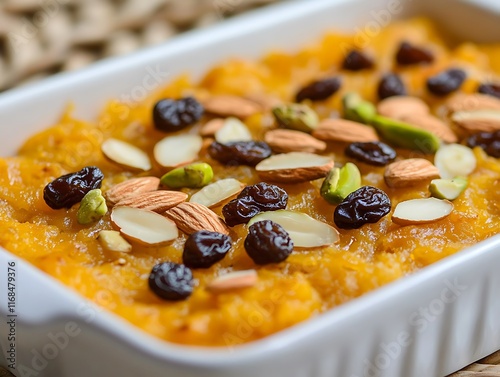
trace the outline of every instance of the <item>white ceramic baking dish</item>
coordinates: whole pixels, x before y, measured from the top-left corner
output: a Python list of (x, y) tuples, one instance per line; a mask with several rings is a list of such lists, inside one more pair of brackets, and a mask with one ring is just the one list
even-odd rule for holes
[[(112, 314), (101, 310), (48, 276), (4, 250), (0, 250), (0, 342), (3, 353), (0, 357), (0, 365), (9, 365), (9, 341), (7, 272), (9, 263), (16, 263), (16, 376), (79, 377), (139, 376), (200, 377), (271, 377), (401, 377), (444, 376), (500, 348), (500, 300), (497, 293), (500, 289), (500, 240), (497, 236), (401, 280), (346, 304), (319, 317), (257, 342), (230, 349), (205, 349), (173, 345), (152, 337)], [(129, 96), (142, 87), (144, 78), (157, 72), (168, 72), (170, 78), (186, 70), (198, 75), (214, 63), (229, 56), (256, 57), (275, 47), (290, 49), (297, 48), (332, 28), (373, 32), (389, 19), (422, 14), (437, 19), (443, 27), (460, 38), (485, 41), (500, 41), (500, 7), (496, 0), (457, 1), (447, 0), (317, 0), (290, 2), (243, 16), (211, 29), (190, 33), (164, 45), (128, 57), (109, 60), (77, 73), (61, 75), (36, 85), (0, 94), (0, 148), (2, 156), (12, 154), (25, 138), (55, 121), (69, 100), (76, 104), (77, 114), (85, 118), (92, 118), (107, 99)], [(230, 0), (213, 0), (221, 9), (232, 4)]]

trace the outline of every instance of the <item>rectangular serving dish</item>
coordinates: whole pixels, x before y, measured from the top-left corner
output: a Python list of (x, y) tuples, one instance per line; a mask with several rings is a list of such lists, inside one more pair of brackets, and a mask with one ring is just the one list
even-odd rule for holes
[[(0, 249), (0, 343), (2, 350), (0, 365), (7, 367), (10, 345), (7, 340), (10, 329), (8, 322), (13, 317), (16, 321), (16, 354), (17, 376), (64, 377), (104, 376), (235, 377), (375, 377), (437, 377), (446, 375), (500, 348), (500, 301), (497, 296), (500, 286), (500, 236), (496, 236), (396, 282), (375, 291), (311, 320), (254, 343), (227, 349), (212, 349), (181, 346), (167, 343), (146, 334), (122, 319), (97, 307), (50, 277), (6, 251)], [(274, 48), (294, 50), (333, 28), (369, 35), (378, 31), (386, 22), (408, 16), (425, 15), (437, 20), (446, 30), (458, 38), (475, 41), (500, 41), (500, 5), (494, 0), (406, 0), (304, 0), (285, 3), (236, 18), (209, 30), (191, 32), (168, 43), (127, 57), (107, 60), (81, 72), (59, 75), (40, 84), (14, 90), (0, 95), (0, 142), (2, 155), (13, 154), (27, 137), (55, 122), (69, 101), (76, 105), (76, 116), (92, 119), (107, 100), (131, 95), (142, 86), (146, 76), (168, 72), (169, 78), (186, 71), (199, 75), (215, 63), (232, 56), (255, 58)], [(14, 314), (8, 312), (7, 268), (13, 261), (16, 269), (16, 306)]]

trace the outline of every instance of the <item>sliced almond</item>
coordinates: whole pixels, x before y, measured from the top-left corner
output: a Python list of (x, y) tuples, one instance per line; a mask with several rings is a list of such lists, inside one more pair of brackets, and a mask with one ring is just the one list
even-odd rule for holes
[(397, 205), (392, 216), (392, 221), (397, 224), (405, 226), (406, 225), (415, 225), (431, 223), (442, 219), (450, 215), (454, 207), (450, 201), (433, 198), (427, 198), (423, 199), (414, 199), (401, 202)]
[(203, 144), (203, 141), (201, 137), (197, 135), (191, 135), (182, 135), (167, 137), (157, 143), (154, 148), (154, 156), (156, 161), (163, 167), (176, 167), (194, 161), (198, 156)]
[(229, 117), (233, 116), (242, 119), (246, 118), (262, 111), (262, 108), (255, 102), (241, 97), (230, 95), (219, 95), (217, 96), (213, 96), (203, 102), (204, 107), (207, 112), (223, 117)]
[(446, 143), (456, 143), (458, 140), (457, 136), (449, 126), (444, 122), (438, 118), (432, 115), (428, 114), (422, 114), (414, 113), (412, 114), (408, 114), (401, 117), (399, 119), (410, 124), (418, 127), (433, 133)]
[(142, 193), (131, 195), (123, 199), (116, 204), (118, 206), (123, 206), (137, 208), (151, 211), (159, 213), (162, 213), (171, 208), (183, 202), (187, 199), (188, 195), (182, 192), (177, 191), (159, 190), (157, 191)]
[(119, 230), (122, 235), (129, 240), (134, 241), (147, 246), (161, 246), (177, 238), (178, 236), (178, 231), (174, 222), (157, 213), (141, 209), (129, 207), (121, 207), (115, 206), (110, 217), (112, 226), (117, 230)]
[(379, 102), (377, 106), (377, 110), (378, 114), (382, 115), (389, 118), (400, 119), (405, 116), (412, 115), (428, 115), (430, 111), (429, 107), (424, 101), (417, 97), (405, 96), (392, 96), (394, 97), (389, 97)]
[(220, 118), (214, 118), (206, 123), (200, 127), (199, 131), (199, 135), (203, 137), (213, 137), (218, 130), (224, 126), (225, 120), (226, 119)]
[(435, 153), (434, 162), (440, 173), (441, 178), (448, 179), (452, 179), (459, 176), (465, 177), (471, 174), (476, 168), (477, 162), (474, 152), (466, 146), (459, 144), (451, 144), (447, 145), (444, 145)]
[(138, 178), (134, 178), (115, 185), (105, 192), (105, 196), (108, 202), (113, 205), (128, 196), (142, 193), (154, 191), (158, 189), (160, 183), (160, 179), (156, 177), (142, 177)]
[(469, 133), (488, 132), (492, 132), (500, 130), (500, 110), (476, 110), (472, 111), (460, 111), (452, 114), (451, 118), (460, 128)]
[(475, 94), (460, 94), (456, 95), (449, 99), (446, 105), (449, 112), (452, 113), (462, 111), (492, 110), (500, 110), (500, 99), (487, 95), (477, 93)]
[(220, 129), (216, 131), (215, 136), (215, 140), (220, 143), (227, 144), (225, 143), (244, 141), (252, 141), (252, 136), (246, 125), (241, 121), (237, 118), (231, 117), (225, 120), (223, 125)]
[(310, 135), (300, 131), (281, 129), (277, 129), (266, 132), (264, 140), (272, 149), (275, 153), (300, 152), (305, 152), (312, 153), (321, 152), (326, 149), (326, 143), (311, 136)]
[(215, 214), (215, 213), (205, 206), (197, 203), (184, 202), (172, 208), (164, 213), (163, 215), (176, 223), (177, 225), (184, 233), (189, 234), (202, 230), (206, 230), (214, 232), (218, 232), (224, 234), (229, 234), (229, 229), (222, 219)]
[(105, 249), (111, 251), (127, 253), (132, 250), (132, 245), (127, 242), (121, 235), (120, 232), (112, 230), (103, 230), (99, 232), (97, 239)]
[(101, 146), (101, 151), (107, 159), (123, 167), (141, 171), (147, 171), (152, 168), (150, 158), (145, 152), (131, 144), (114, 138), (110, 138), (103, 142)]
[(214, 207), (218, 205), (228, 199), (240, 193), (245, 185), (239, 181), (233, 178), (229, 178), (227, 179), (223, 179), (213, 183), (206, 186), (196, 193), (192, 195), (189, 201), (193, 203), (197, 203), (203, 205), (207, 207)]
[(320, 140), (327, 141), (335, 141), (351, 143), (354, 142), (369, 142), (378, 141), (379, 138), (375, 130), (371, 127), (355, 122), (343, 119), (326, 119), (321, 121), (318, 127), (312, 132), (312, 136)]
[(395, 188), (410, 187), (440, 177), (439, 170), (432, 163), (427, 160), (418, 158), (414, 158), (412, 159), (408, 159), (395, 162), (387, 166), (385, 170), (384, 177), (386, 184), (390, 187)]
[(291, 153), (280, 154), (272, 156), (260, 162), (255, 168), (260, 179), (284, 183), (296, 183), (310, 181), (325, 177), (335, 164), (332, 158), (309, 153), (299, 152), (289, 152)]
[(222, 275), (218, 277), (207, 285), (206, 289), (214, 293), (222, 293), (233, 290), (247, 288), (254, 286), (258, 280), (258, 276), (256, 270), (247, 270), (243, 271), (237, 271)]
[(331, 226), (315, 219), (303, 213), (283, 210), (263, 212), (258, 214), (251, 219), (247, 226), (249, 227), (253, 224), (259, 221), (268, 220), (275, 222), (282, 226), (289, 234), (293, 242), (295, 247), (310, 248), (333, 245), (339, 241), (339, 234), (337, 230)]

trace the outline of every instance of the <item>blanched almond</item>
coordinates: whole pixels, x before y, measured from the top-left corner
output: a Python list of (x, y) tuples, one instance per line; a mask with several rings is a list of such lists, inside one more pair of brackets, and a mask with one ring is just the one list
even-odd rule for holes
[(176, 223), (176, 224), (184, 233), (189, 234), (202, 230), (206, 230), (225, 234), (229, 234), (229, 229), (222, 219), (215, 214), (215, 213), (205, 206), (197, 203), (184, 202), (172, 208), (164, 213), (163, 215)]
[(214, 293), (221, 293), (237, 289), (247, 288), (253, 286), (257, 283), (258, 277), (256, 270), (246, 270), (244, 271), (237, 271), (222, 275), (218, 277), (207, 285), (206, 289)]
[(227, 144), (225, 143), (244, 141), (252, 141), (252, 136), (246, 125), (243, 122), (236, 118), (230, 117), (225, 120), (223, 125), (220, 129), (216, 131), (215, 136), (215, 140), (220, 143)]
[(156, 161), (163, 167), (176, 167), (191, 162), (197, 158), (202, 147), (203, 141), (201, 137), (197, 135), (182, 135), (167, 137), (157, 143), (154, 148), (154, 156)]
[(188, 195), (182, 192), (176, 191), (159, 190), (157, 191), (147, 192), (128, 196), (117, 203), (116, 206), (123, 206), (137, 208), (151, 211), (159, 213), (162, 213), (171, 208), (183, 202), (187, 199)]
[(389, 118), (400, 119), (405, 116), (412, 115), (428, 115), (430, 111), (429, 107), (424, 101), (417, 97), (405, 96), (393, 96), (385, 99), (379, 102), (377, 106), (377, 111), (379, 114)]
[(500, 99), (487, 95), (477, 93), (475, 94), (460, 94), (456, 95), (449, 99), (446, 105), (449, 112), (454, 113), (454, 112), (465, 111), (490, 110), (500, 110)]
[(207, 112), (223, 117), (229, 117), (233, 116), (242, 119), (246, 118), (261, 111), (261, 107), (256, 103), (247, 99), (241, 97), (230, 95), (220, 95), (216, 96), (213, 96), (203, 102), (204, 107)]
[(203, 137), (213, 137), (218, 130), (224, 126), (225, 120), (226, 119), (220, 118), (214, 118), (206, 123), (200, 127), (199, 131), (199, 135)]
[(312, 132), (312, 136), (320, 140), (327, 141), (335, 141), (351, 143), (354, 142), (369, 142), (378, 141), (379, 138), (376, 132), (372, 127), (364, 125), (360, 123), (342, 119), (326, 119), (321, 121), (318, 127)]
[(279, 224), (288, 232), (293, 242), (295, 247), (309, 248), (327, 246), (337, 243), (339, 240), (339, 234), (337, 230), (329, 225), (313, 218), (303, 213), (284, 210), (279, 210), (259, 213), (251, 219), (247, 226), (248, 227), (259, 221), (270, 220)]
[(221, 203), (230, 198), (240, 193), (245, 185), (233, 178), (229, 178), (227, 179), (223, 179), (208, 185), (203, 188), (199, 191), (192, 195), (189, 201), (193, 203), (197, 203), (205, 206), (210, 208), (216, 206)]
[(266, 132), (264, 140), (272, 149), (275, 153), (300, 152), (305, 152), (312, 153), (321, 152), (326, 149), (326, 143), (311, 136), (310, 135), (300, 131), (281, 129), (277, 129)]
[(449, 126), (444, 122), (438, 118), (432, 115), (428, 114), (420, 114), (415, 113), (411, 114), (405, 115), (399, 119), (410, 124), (431, 132), (433, 133), (446, 143), (456, 143), (458, 140), (457, 136)]
[(314, 154), (302, 152), (289, 152), (291, 153), (280, 154), (272, 156), (260, 162), (255, 168), (260, 179), (284, 183), (296, 183), (310, 181), (325, 177), (334, 165), (334, 161), (329, 157), (322, 156)]
[(178, 237), (178, 231), (174, 222), (154, 212), (136, 208), (128, 207), (121, 207), (115, 206), (110, 217), (112, 226), (122, 234), (126, 238), (144, 245), (151, 246), (159, 246), (170, 242)]
[(451, 118), (460, 128), (469, 133), (488, 132), (492, 132), (500, 130), (500, 110), (476, 110), (472, 111), (460, 111), (452, 114)]
[(442, 219), (450, 215), (454, 207), (450, 201), (433, 198), (427, 198), (423, 199), (414, 199), (401, 202), (397, 205), (392, 216), (392, 221), (400, 225), (414, 225), (431, 223)]
[(146, 171), (152, 168), (150, 159), (145, 152), (131, 144), (114, 138), (110, 138), (103, 142), (101, 146), (101, 151), (107, 159), (123, 167), (142, 171)]
[(127, 242), (121, 235), (119, 231), (107, 230), (101, 230), (97, 238), (97, 239), (105, 249), (112, 251), (126, 253), (130, 252), (132, 249), (132, 245)]
[(398, 161), (388, 165), (385, 170), (384, 177), (386, 184), (390, 187), (395, 188), (410, 187), (440, 177), (439, 171), (432, 163), (427, 160), (418, 158), (412, 158), (414, 159), (409, 159)]
[(160, 179), (156, 177), (142, 177), (138, 178), (134, 178), (115, 185), (105, 192), (105, 196), (108, 202), (113, 205), (128, 196), (142, 193), (154, 191), (158, 189), (160, 183)]

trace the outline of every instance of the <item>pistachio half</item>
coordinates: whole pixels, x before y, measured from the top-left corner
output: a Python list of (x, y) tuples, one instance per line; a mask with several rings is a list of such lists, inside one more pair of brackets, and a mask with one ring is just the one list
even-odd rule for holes
[(344, 95), (342, 100), (343, 108), (344, 118), (357, 122), (368, 124), (370, 124), (374, 116), (376, 116), (377, 112), (375, 105), (370, 102), (365, 100), (357, 93), (352, 92)]
[(289, 104), (287, 105), (283, 105), (273, 108), (272, 112), (278, 123), (282, 126), (286, 128), (310, 133), (318, 126), (319, 120), (315, 111), (308, 106), (301, 104)]
[(208, 184), (213, 179), (213, 171), (211, 166), (206, 163), (193, 163), (182, 167), (174, 169), (164, 175), (160, 180), (161, 184), (170, 188), (199, 188)]
[(451, 201), (456, 199), (467, 188), (468, 182), (467, 177), (457, 177), (453, 179), (435, 179), (430, 182), (429, 190), (432, 196), (439, 199), (446, 199)]
[(102, 193), (100, 189), (95, 189), (88, 192), (84, 197), (81, 202), (80, 207), (77, 212), (77, 222), (83, 225), (87, 225), (98, 220), (107, 213), (108, 209), (106, 204), (106, 200)]
[(328, 174), (323, 183), (320, 191), (323, 198), (330, 204), (338, 204), (344, 200), (349, 194), (361, 187), (361, 173), (355, 164), (348, 162), (341, 168), (333, 168)]

